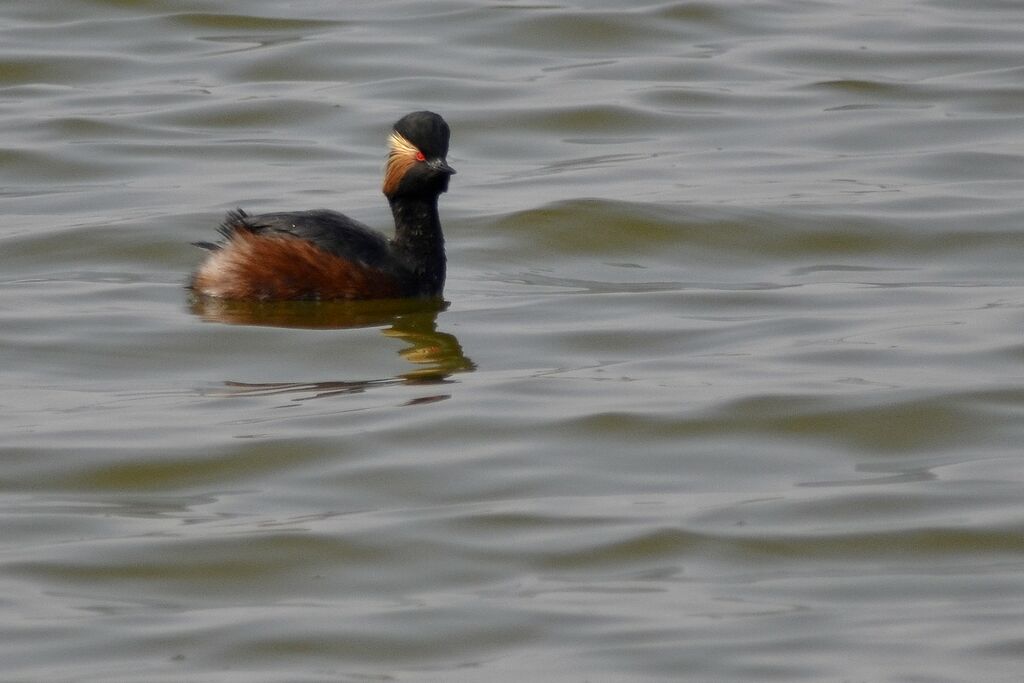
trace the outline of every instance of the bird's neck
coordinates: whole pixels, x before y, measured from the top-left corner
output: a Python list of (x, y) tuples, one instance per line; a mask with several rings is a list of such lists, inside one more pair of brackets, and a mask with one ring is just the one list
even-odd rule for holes
[(444, 239), (439, 218), (436, 195), (409, 197), (404, 196), (389, 199), (395, 223), (395, 235), (393, 243), (397, 251), (422, 285), (422, 295), (439, 295), (443, 289), (446, 270), (446, 259), (444, 249)]

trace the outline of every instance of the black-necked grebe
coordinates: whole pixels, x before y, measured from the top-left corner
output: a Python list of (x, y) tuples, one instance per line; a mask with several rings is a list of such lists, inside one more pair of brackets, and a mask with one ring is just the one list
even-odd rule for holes
[(220, 243), (198, 242), (196, 245), (212, 251), (191, 277), (190, 288), (199, 295), (235, 300), (365, 299), (441, 296), (446, 272), (444, 241), (437, 208), (439, 195), (447, 190), (450, 176), (456, 172), (447, 163), (450, 129), (442, 117), (426, 110), (407, 114), (395, 124), (389, 138), (389, 154), (385, 169), (383, 188), (395, 219), (395, 236), (391, 239), (342, 214), (324, 209), (307, 211), (249, 215), (240, 209), (229, 212), (218, 230), (224, 238)]

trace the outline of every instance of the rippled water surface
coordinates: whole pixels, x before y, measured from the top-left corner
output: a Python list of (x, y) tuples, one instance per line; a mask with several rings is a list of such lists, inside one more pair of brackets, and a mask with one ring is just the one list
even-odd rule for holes
[[(1006, 0), (606, 2), (345, 2), (40, 0), (0, 5), (0, 676), (6, 680), (843, 681), (1018, 681), (1024, 658), (1024, 287), (1024, 6)], [(386, 131), (401, 114), (426, 107), (443, 113), (454, 129), (449, 161), (459, 170), (441, 204), (450, 264), (445, 308), (410, 303), (249, 305), (190, 301), (182, 285), (224, 212), (331, 207), (388, 230), (390, 217), (379, 189)]]

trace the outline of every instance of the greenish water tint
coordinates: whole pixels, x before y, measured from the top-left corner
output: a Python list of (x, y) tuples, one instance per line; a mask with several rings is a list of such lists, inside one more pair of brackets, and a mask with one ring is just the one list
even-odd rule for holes
[[(1013, 2), (815, 3), (749, 2), (421, 3), (128, 2), (8, 3), (0, 15), (0, 496), (0, 678), (15, 680), (369, 680), (1017, 681), (1024, 647), (1024, 498), (1024, 338), (1024, 241), (1024, 22)], [(191, 300), (183, 285), (225, 210), (333, 208), (385, 229), (390, 218), (379, 188), (388, 125), (421, 107), (441, 111), (454, 129), (449, 159), (459, 170), (441, 204), (450, 260), (446, 302), (242, 304)]]

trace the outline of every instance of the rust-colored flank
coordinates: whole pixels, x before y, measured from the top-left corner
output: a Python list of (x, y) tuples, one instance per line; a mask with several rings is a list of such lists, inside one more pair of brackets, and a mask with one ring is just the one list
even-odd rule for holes
[(257, 235), (245, 229), (236, 229), (225, 246), (212, 254), (197, 270), (192, 281), (192, 289), (217, 298), (244, 300), (353, 299), (396, 298), (402, 295), (399, 283), (392, 275), (328, 253), (307, 240), (285, 235)]

